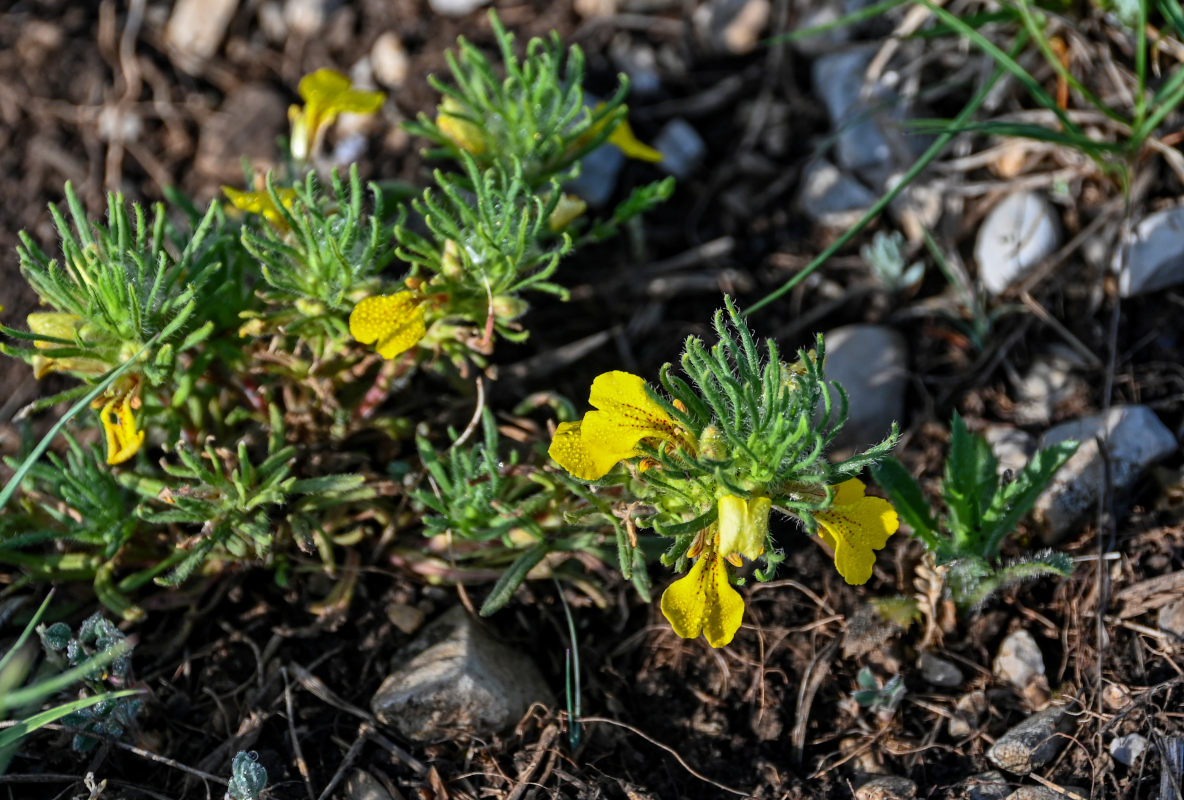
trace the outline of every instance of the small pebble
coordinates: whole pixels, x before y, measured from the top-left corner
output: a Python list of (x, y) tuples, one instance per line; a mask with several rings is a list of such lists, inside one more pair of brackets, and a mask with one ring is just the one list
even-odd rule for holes
[(1160, 630), (1184, 640), (1184, 599), (1178, 599), (1160, 608), (1157, 618), (1157, 623)]
[(1074, 726), (1072, 718), (1067, 715), (1062, 707), (1052, 707), (1043, 711), (1035, 713), (1003, 734), (987, 752), (987, 757), (996, 767), (1015, 774), (1026, 775), (1052, 760), (1062, 748), (1068, 739), (1063, 734), (1068, 733)]
[(679, 180), (687, 179), (697, 168), (705, 157), (707, 146), (695, 128), (684, 120), (676, 118), (666, 124), (655, 139), (653, 145), (662, 155), (662, 159), (656, 166)]
[(953, 717), (948, 722), (948, 730), (951, 737), (960, 739), (970, 735), (978, 728), (988, 708), (988, 700), (985, 693), (981, 690), (975, 690), (964, 695), (957, 700)]
[(859, 787), (855, 793), (856, 800), (913, 800), (917, 795), (917, 784), (909, 779), (897, 776), (886, 775), (876, 777)]
[(767, 25), (772, 9), (771, 0), (710, 0), (696, 9), (693, 16), (693, 23), (701, 41), (716, 51), (737, 55), (743, 55), (755, 49)]
[(877, 198), (872, 192), (854, 177), (840, 170), (825, 158), (818, 158), (808, 163), (802, 174), (797, 203), (806, 215), (823, 226), (833, 228), (847, 228), (854, 224), (875, 202)]
[(284, 8), (284, 19), (289, 31), (301, 37), (310, 37), (318, 33), (324, 25), (327, 15), (326, 0), (286, 0)]
[(216, 53), (224, 38), (228, 27), (237, 9), (238, 0), (177, 0), (170, 15), (165, 32), (165, 41), (169, 56), (180, 68), (192, 74), (198, 74), (207, 60)]
[(401, 87), (406, 82), (410, 64), (410, 59), (400, 37), (394, 31), (386, 31), (375, 40), (370, 52), (370, 59), (374, 76), (378, 83), (392, 89)]
[(627, 159), (620, 149), (613, 145), (604, 144), (591, 152), (580, 161), (580, 175), (563, 186), (565, 191), (576, 195), (585, 201), (591, 208), (601, 208), (607, 204), (615, 191), (619, 175)]
[(1148, 745), (1148, 740), (1143, 736), (1137, 733), (1133, 733), (1114, 738), (1109, 745), (1109, 751), (1112, 757), (1117, 761), (1128, 767), (1133, 765), (1145, 751)]
[(391, 603), (386, 610), (387, 616), (391, 623), (402, 632), (409, 635), (420, 629), (426, 614), (418, 607), (401, 603)]
[(470, 13), (478, 9), (487, 4), (490, 0), (428, 0), (428, 4), (433, 12), (448, 16), (462, 16)]
[(1127, 298), (1184, 283), (1184, 207), (1177, 207), (1149, 214), (1125, 236), (1114, 257), (1111, 269), (1118, 275), (1118, 289), (1120, 297)]
[(1011, 786), (1008, 780), (1001, 772), (993, 770), (972, 776), (965, 781), (960, 788), (959, 800), (1004, 800), (1011, 791)]
[(394, 798), (382, 784), (379, 780), (369, 773), (356, 768), (346, 779), (344, 787), (345, 800), (402, 800), (402, 798)]
[(991, 424), (982, 432), (997, 459), (997, 473), (1001, 476), (1008, 472), (1014, 475), (1024, 468), (1035, 451), (1035, 440), (1031, 435), (1021, 429), (1007, 425)]
[(1070, 786), (1060, 787), (1061, 791), (1041, 785), (1042, 786), (1024, 786), (1017, 789), (1007, 796), (1004, 800), (1064, 800), (1068, 797), (1066, 793), (1071, 792), (1081, 797), (1090, 797), (1090, 792), (1080, 787)]
[(1053, 206), (1040, 194), (1025, 191), (1010, 195), (991, 209), (978, 231), (974, 252), (979, 271), (979, 279), (989, 293), (997, 295), (1027, 275), (1060, 246), (1061, 232), (1059, 218)]
[(1034, 359), (1028, 370), (1015, 386), (1015, 401), (1014, 418), (1019, 424), (1046, 424), (1051, 421), (1060, 405), (1079, 395), (1088, 394), (1088, 388), (1083, 379), (1074, 374), (1074, 369), (1080, 366), (1081, 359), (1066, 345), (1051, 348)]
[(964, 678), (962, 673), (956, 665), (949, 661), (924, 651), (918, 659), (918, 666), (922, 673), (922, 677), (929, 683), (935, 686), (950, 688), (960, 686)]
[(993, 664), (993, 671), (996, 677), (1022, 692), (1035, 681), (1044, 677), (1045, 669), (1042, 653), (1033, 637), (1025, 630), (1019, 629), (1009, 634), (1002, 643)]

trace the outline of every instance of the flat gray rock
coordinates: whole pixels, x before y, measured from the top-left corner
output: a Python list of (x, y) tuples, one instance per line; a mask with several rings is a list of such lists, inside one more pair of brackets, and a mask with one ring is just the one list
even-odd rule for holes
[(965, 781), (959, 788), (958, 800), (1003, 800), (1012, 792), (1012, 787), (1007, 778), (999, 771), (993, 770), (972, 776)]
[(1061, 707), (1054, 707), (1033, 714), (1000, 737), (987, 753), (987, 758), (994, 766), (1015, 774), (1026, 775), (1052, 760), (1067, 741), (1066, 734), (1074, 728), (1073, 721)]
[(840, 170), (823, 157), (810, 161), (802, 173), (797, 203), (804, 213), (816, 222), (828, 227), (849, 228), (876, 202), (876, 196), (853, 176)]
[(918, 666), (921, 671), (923, 679), (931, 685), (948, 688), (958, 687), (963, 682), (964, 677), (960, 669), (951, 662), (927, 652), (923, 652), (918, 659)]
[(998, 295), (1028, 274), (1059, 247), (1061, 242), (1061, 228), (1058, 214), (1049, 201), (1038, 193), (1025, 191), (1011, 194), (991, 209), (978, 231), (974, 251), (980, 282), (991, 295)]
[[(901, 420), (904, 409), (904, 397), (908, 376), (908, 353), (904, 337), (894, 329), (886, 326), (858, 324), (836, 328), (825, 335), (826, 348), (824, 369), (826, 380), (838, 382), (849, 395), (849, 419), (833, 444), (836, 449), (864, 448), (879, 443), (890, 433), (892, 422)], [(837, 414), (840, 394), (832, 389), (830, 395)]]
[(1124, 236), (1122, 243), (1115, 254), (1112, 269), (1117, 276), (1119, 296), (1126, 298), (1184, 283), (1184, 206), (1153, 213), (1144, 218)]
[(552, 696), (536, 666), (525, 653), (495, 640), (461, 607), (454, 608), (425, 628), (403, 653), (394, 671), (385, 679), (370, 704), (377, 719), (409, 740), (424, 742), (473, 737), (486, 737), (516, 724), (533, 702), (550, 702)]
[(1066, 536), (1083, 514), (1094, 509), (1105, 484), (1106, 468), (1096, 438), (1103, 437), (1109, 464), (1109, 476), (1112, 486), (1120, 492), (1128, 491), (1146, 468), (1176, 450), (1177, 440), (1150, 408), (1142, 405), (1113, 406), (1109, 411), (1059, 425), (1047, 431), (1041, 439), (1041, 448), (1070, 439), (1080, 442), (1077, 452), (1055, 475), (1048, 488), (1037, 501), (1033, 515), (1044, 525), (1043, 538), (1046, 544), (1055, 544)]
[(238, 7), (238, 0), (177, 0), (170, 15), (165, 32), (165, 44), (170, 59), (183, 70), (191, 74), (200, 74), (206, 61), (217, 52), (225, 36), (229, 25)]
[(1137, 733), (1133, 733), (1114, 738), (1110, 743), (1108, 748), (1111, 755), (1116, 761), (1128, 767), (1133, 765), (1148, 747), (1148, 739)]
[(892, 170), (894, 147), (889, 137), (890, 115), (898, 104), (896, 96), (889, 91), (878, 87), (864, 93), (866, 70), (878, 49), (878, 45), (853, 47), (821, 56), (813, 63), (812, 84), (815, 94), (825, 105), (833, 127), (837, 134), (836, 157), (839, 167), (856, 172), (879, 186)]
[(687, 179), (698, 167), (706, 154), (707, 146), (697, 131), (691, 124), (680, 118), (668, 121), (654, 140), (653, 145), (662, 155), (662, 159), (656, 166), (679, 180)]

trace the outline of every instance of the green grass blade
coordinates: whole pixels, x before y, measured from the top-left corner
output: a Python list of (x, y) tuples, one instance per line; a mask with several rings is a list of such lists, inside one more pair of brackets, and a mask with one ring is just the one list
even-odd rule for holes
[(767, 46), (791, 42), (822, 34), (878, 16), (902, 4), (908, 0), (884, 0), (884, 1), (847, 14), (829, 22), (794, 31), (767, 39), (762, 44)]
[(97, 653), (86, 661), (45, 680), (22, 689), (10, 692), (0, 698), (0, 712), (40, 702), (45, 698), (65, 689), (81, 680), (88, 675), (131, 651), (134, 644), (126, 639), (113, 645), (107, 650)]
[[(109, 699), (117, 699), (139, 694), (141, 690), (123, 690), (116, 692), (104, 693), (70, 702), (47, 710), (20, 721), (13, 725), (0, 731), (0, 751), (17, 741), (29, 733), (72, 713), (92, 706)], [(0, 763), (0, 774), (4, 771), (5, 764)]]
[[(882, 196), (857, 222), (803, 269), (779, 287), (747, 308), (741, 315), (746, 317), (783, 296), (804, 280), (856, 236), (912, 182), (942, 151), (955, 135), (953, 131), (945, 131), (937, 138), (894, 187)], [(988, 94), (1003, 73), (1001, 66), (992, 75), (979, 91), (975, 94), (954, 119), (952, 124), (955, 128), (965, 124), (984, 102)], [(1022, 48), (1024, 37), (1020, 37), (1013, 48), (1017, 53)]]
[(18, 638), (0, 660), (0, 674), (3, 674), (8, 665), (32, 634), (37, 625), (52, 599), (54, 593), (52, 589), (47, 595), (45, 599), (21, 633)]
[(114, 370), (108, 373), (95, 387), (72, 406), (51, 428), (22, 462), (0, 492), (0, 509), (6, 506), (29, 471), (61, 430), (71, 419), (88, 406), (97, 398), (119, 377), (138, 363), (139, 357), (145, 353), (156, 337), (152, 341)]

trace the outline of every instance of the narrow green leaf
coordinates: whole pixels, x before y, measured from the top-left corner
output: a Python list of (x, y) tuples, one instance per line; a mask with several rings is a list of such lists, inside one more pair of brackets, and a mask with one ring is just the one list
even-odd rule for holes
[(994, 558), (1004, 537), (1013, 531), (1019, 520), (1029, 512), (1056, 472), (1077, 450), (1079, 443), (1075, 441), (1065, 441), (1037, 452), (1015, 479), (1000, 490), (983, 516), (982, 535), (986, 546), (985, 557)]
[(493, 589), (479, 611), (481, 616), (488, 616), (494, 613), (506, 604), (531, 570), (546, 556), (549, 550), (546, 544), (537, 544), (524, 551), (505, 571), (496, 583)]
[(898, 460), (892, 457), (887, 457), (871, 469), (871, 475), (878, 486), (884, 490), (893, 506), (902, 520), (911, 527), (930, 552), (935, 552), (938, 547), (938, 526), (929, 506), (924, 499), (919, 485)]

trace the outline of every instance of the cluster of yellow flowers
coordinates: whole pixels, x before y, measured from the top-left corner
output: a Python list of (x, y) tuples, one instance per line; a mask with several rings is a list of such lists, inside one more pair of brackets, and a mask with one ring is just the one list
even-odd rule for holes
[[(712, 647), (728, 645), (741, 625), (744, 607), (743, 598), (731, 584), (725, 561), (737, 567), (763, 554), (773, 499), (760, 493), (746, 499), (725, 492), (716, 497), (717, 521), (700, 532), (687, 555), (697, 560), (689, 571), (664, 590), (660, 608), (679, 637), (693, 638), (703, 635)], [(592, 383), (589, 401), (595, 408), (578, 421), (559, 424), (549, 450), (551, 457), (573, 476), (590, 482), (602, 478), (620, 462), (640, 457), (639, 470), (658, 468), (638, 447), (642, 443), (694, 455), (701, 443), (649, 396), (643, 378), (619, 370), (599, 375)], [(810, 512), (822, 540), (833, 550), (836, 569), (849, 584), (864, 584), (872, 574), (876, 552), (899, 527), (898, 515), (886, 500), (865, 495), (865, 484), (853, 477), (834, 486), (831, 504), (824, 510)]]

